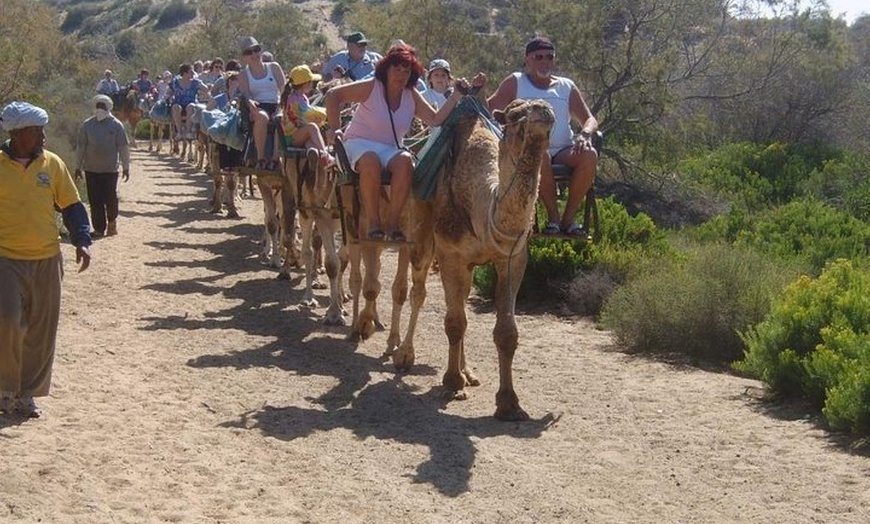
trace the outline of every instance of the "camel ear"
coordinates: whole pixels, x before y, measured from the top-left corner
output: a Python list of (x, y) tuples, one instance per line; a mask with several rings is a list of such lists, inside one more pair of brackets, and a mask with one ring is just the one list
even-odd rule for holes
[(499, 124), (504, 125), (505, 125), (507, 120), (505, 112), (501, 110), (495, 110), (492, 114), (495, 119)]

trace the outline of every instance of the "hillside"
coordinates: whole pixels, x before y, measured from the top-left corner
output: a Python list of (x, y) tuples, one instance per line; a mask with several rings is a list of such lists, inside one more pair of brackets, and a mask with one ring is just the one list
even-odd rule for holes
[[(188, 0), (40, 0), (60, 11), (60, 28), (64, 33), (77, 35), (82, 39), (95, 38), (117, 41), (126, 32), (132, 30), (142, 32), (172, 35), (181, 31), (186, 27), (203, 22), (203, 10), (219, 4), (214, 0), (203, 0), (196, 4)], [(288, 3), (299, 9), (324, 36), (328, 49), (335, 50), (343, 47), (337, 20), (333, 16), (336, 0), (230, 0), (220, 4), (247, 11), (259, 9), (269, 4)]]

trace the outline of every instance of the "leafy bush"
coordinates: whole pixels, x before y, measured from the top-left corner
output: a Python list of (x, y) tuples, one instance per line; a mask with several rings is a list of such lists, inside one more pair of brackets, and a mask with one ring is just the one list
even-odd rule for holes
[(765, 208), (772, 204), (784, 204), (799, 196), (805, 195), (810, 188), (806, 182), (819, 176), (832, 161), (842, 163), (843, 154), (836, 150), (815, 145), (774, 143), (766, 145), (745, 143), (728, 144), (712, 152), (686, 159), (678, 163), (678, 170), (683, 176), (704, 186), (711, 188), (730, 199), (735, 206), (755, 211)]
[(195, 5), (189, 4), (183, 0), (171, 0), (173, 1), (165, 6), (158, 17), (154, 28), (160, 30), (173, 28), (192, 20), (197, 17), (197, 9)]
[[(529, 240), (529, 261), (518, 295), (518, 300), (552, 300), (554, 295), (570, 302), (572, 294), (584, 292), (583, 282), (593, 283), (598, 294), (616, 284), (601, 285), (605, 282), (621, 282), (633, 267), (650, 257), (664, 256), (670, 251), (665, 236), (645, 214), (630, 216), (622, 205), (610, 198), (597, 201), (600, 217), (601, 238), (599, 242), (590, 244), (584, 242), (540, 237)], [(491, 264), (475, 268), (474, 284), (483, 297), (493, 298), (496, 274)], [(600, 278), (590, 279), (581, 275), (582, 270), (588, 271), (596, 267)], [(572, 311), (588, 311), (588, 304), (577, 308), (569, 306)], [(573, 282), (580, 275), (581, 281)]]
[(755, 214), (737, 209), (714, 219), (698, 228), (697, 235), (705, 240), (722, 240), (739, 245), (750, 246), (769, 254), (788, 259), (797, 259), (812, 266), (814, 274), (819, 272), (828, 261), (838, 258), (862, 258), (870, 255), (870, 224), (815, 200), (801, 200)]
[(612, 329), (619, 342), (635, 352), (685, 355), (711, 362), (728, 363), (740, 357), (744, 347), (738, 333), (763, 319), (769, 310), (770, 298), (797, 274), (797, 270), (769, 260), (757, 251), (747, 248), (736, 248), (722, 244), (708, 244), (689, 251), (685, 260), (660, 263), (644, 273), (631, 279), (614, 293), (607, 302), (602, 313), (602, 323)]
[(822, 412), (832, 427), (864, 432), (870, 430), (870, 324), (870, 273), (845, 260), (839, 260), (830, 264), (816, 280), (803, 276), (787, 288), (783, 297), (775, 302), (769, 315), (764, 321), (741, 334), (747, 348), (744, 359), (734, 364), (735, 368), (762, 380), (775, 392), (789, 397), (805, 397), (823, 408)]
[(68, 34), (77, 30), (81, 27), (83, 22), (87, 20), (101, 12), (101, 6), (90, 4), (83, 4), (85, 5), (75, 6), (69, 9), (60, 28), (63, 33)]

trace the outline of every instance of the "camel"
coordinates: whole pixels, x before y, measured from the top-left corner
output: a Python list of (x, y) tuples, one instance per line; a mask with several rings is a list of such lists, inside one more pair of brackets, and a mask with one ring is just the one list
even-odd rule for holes
[(139, 122), (145, 115), (145, 111), (140, 107), (138, 93), (128, 85), (119, 92), (113, 96), (113, 102), (112, 113), (122, 122), (127, 122), (130, 127), (129, 137), (131, 146), (135, 148), (138, 147), (135, 139), (136, 129)]
[(341, 282), (342, 268), (335, 241), (335, 236), (339, 226), (339, 217), (335, 203), (336, 174), (335, 169), (321, 165), (319, 151), (310, 147), (305, 153), (304, 158), (299, 155), (284, 159), (284, 168), (298, 216), (299, 228), (302, 236), (301, 259), (306, 275), (306, 285), (301, 304), (305, 307), (315, 308), (319, 306), (312, 289), (322, 287), (317, 279), (318, 262), (315, 256), (315, 249), (319, 254), (321, 245), (325, 249), (324, 266), (330, 285), (330, 303), (323, 322), (327, 325), (345, 326), (347, 322), (342, 306), (344, 295)]
[[(149, 151), (156, 151), (158, 154), (162, 152), (164, 132), (166, 137), (170, 143), (170, 150), (174, 141), (172, 120), (165, 102), (153, 104), (149, 112)], [(155, 138), (157, 143), (155, 148)], [(161, 108), (164, 110), (162, 113)]]
[[(457, 123), (452, 145), (452, 160), (442, 169), (434, 199), (430, 202), (414, 201), (415, 212), (420, 217), (417, 241), (405, 262), (400, 258), (394, 291), (391, 333), (388, 344), (396, 369), (405, 370), (414, 364), (413, 339), (418, 313), (425, 299), (425, 282), (433, 254), (440, 262), (440, 275), (445, 295), (446, 311), (444, 324), (449, 344), (448, 366), (441, 381), (456, 399), (468, 398), (464, 387), (480, 385), (467, 366), (464, 339), (467, 323), (465, 304), (470, 292), (473, 266), (492, 263), (497, 273), (496, 296), (496, 322), (493, 335), (499, 358), (499, 389), (496, 396), (496, 418), (503, 420), (525, 420), (529, 417), (521, 407), (513, 386), (512, 361), (519, 340), (514, 314), (516, 297), (527, 263), (526, 243), (530, 234), (539, 178), (540, 162), (549, 142), (549, 133), (554, 121), (553, 111), (546, 102), (516, 100), (495, 115), (504, 126), (504, 136), (499, 140), (478, 115), (462, 116)], [(407, 268), (401, 268), (408, 260), (412, 266), (411, 312), (405, 340), (399, 343), (398, 326), (404, 296), (394, 293), (406, 278)]]

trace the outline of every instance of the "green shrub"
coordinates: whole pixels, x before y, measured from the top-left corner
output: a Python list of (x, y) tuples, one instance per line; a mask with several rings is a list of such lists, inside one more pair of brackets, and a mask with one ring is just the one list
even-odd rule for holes
[(602, 324), (613, 330), (618, 341), (629, 350), (635, 352), (681, 355), (716, 363), (727, 364), (741, 356), (744, 347), (738, 332), (762, 320), (768, 311), (771, 297), (798, 273), (796, 269), (771, 261), (755, 250), (719, 244), (709, 244), (689, 250), (684, 261), (674, 260), (656, 265), (648, 271), (630, 279), (624, 286), (616, 290), (607, 302), (602, 313)]
[(814, 200), (798, 200), (782, 206), (757, 213), (751, 213), (738, 209), (714, 219), (698, 228), (696, 232), (697, 237), (704, 240), (719, 240), (739, 245), (750, 246), (766, 253), (785, 259), (796, 259), (811, 266), (814, 275), (818, 273), (828, 261), (838, 258), (864, 258), (870, 254), (870, 223), (864, 222), (844, 212)]
[(804, 397), (822, 407), (822, 412), (831, 426), (861, 432), (870, 431), (870, 320), (870, 272), (844, 259), (829, 264), (817, 279), (802, 277), (787, 288), (783, 296), (775, 302), (767, 318), (741, 335), (747, 346), (744, 359), (734, 364), (735, 368), (762, 380), (775, 392), (790, 397)]
[[(600, 220), (601, 238), (597, 243), (589, 244), (585, 242), (539, 237), (529, 240), (529, 260), (518, 295), (518, 300), (552, 300), (555, 295), (561, 301), (570, 300), (571, 294), (583, 291), (582, 281), (590, 280), (581, 276), (581, 272), (588, 272), (594, 267), (603, 278), (593, 279), (597, 288), (604, 281), (620, 282), (631, 269), (649, 257), (655, 258), (665, 256), (670, 250), (665, 236), (645, 214), (630, 216), (622, 205), (609, 198), (598, 201)], [(490, 264), (475, 269), (473, 282), (479, 293), (486, 298), (493, 298), (496, 274)], [(581, 282), (571, 284), (580, 275)], [(583, 311), (588, 310), (588, 306), (582, 306)]]

